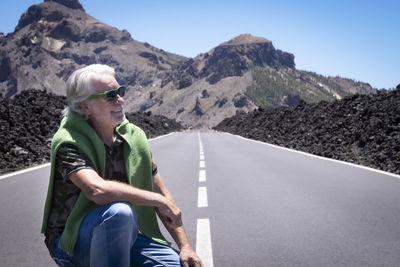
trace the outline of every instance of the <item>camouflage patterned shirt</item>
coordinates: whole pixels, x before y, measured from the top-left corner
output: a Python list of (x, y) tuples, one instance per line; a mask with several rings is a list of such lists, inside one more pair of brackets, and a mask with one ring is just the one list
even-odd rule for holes
[[(55, 162), (54, 185), (53, 190), (54, 190), (48, 225), (49, 225), (48, 231), (45, 242), (52, 255), (55, 248), (54, 242), (63, 231), (67, 219), (80, 193), (80, 189), (68, 178), (70, 174), (81, 169), (89, 168), (94, 169), (93, 163), (87, 157), (81, 149), (71, 144), (63, 144), (59, 149), (57, 153)], [(124, 140), (116, 133), (116, 139), (111, 148), (105, 145), (106, 155), (106, 162), (104, 179), (115, 180), (122, 182), (127, 183), (125, 164), (123, 156), (123, 146)], [(153, 161), (152, 165), (153, 177), (157, 172), (157, 166)]]

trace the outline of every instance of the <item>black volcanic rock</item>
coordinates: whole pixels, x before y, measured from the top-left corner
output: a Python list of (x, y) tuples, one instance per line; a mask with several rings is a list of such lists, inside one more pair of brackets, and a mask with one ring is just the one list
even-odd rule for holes
[(44, 2), (56, 2), (65, 6), (72, 9), (79, 9), (83, 11), (84, 11), (83, 7), (82, 6), (78, 0), (44, 0)]
[(207, 90), (203, 90), (202, 93), (202, 98), (206, 98), (210, 97), (209, 92), (208, 94)]
[(152, 63), (157, 64), (158, 64), (158, 60), (157, 56), (153, 53), (145, 52), (143, 52), (139, 54), (141, 56), (150, 60)]
[(165, 73), (161, 84), (161, 88), (162, 88), (167, 84), (172, 81), (173, 81), (176, 86), (177, 90), (183, 89), (191, 85), (194, 78), (198, 78), (199, 76), (196, 69), (196, 65), (193, 59), (189, 59), (184, 61), (176, 67), (171, 71)]
[(248, 101), (247, 97), (243, 95), (236, 95), (233, 99), (234, 106), (238, 108), (242, 108), (242, 107), (246, 106), (246, 105)]
[(339, 101), (329, 102), (323, 102), (316, 104), (308, 104), (301, 100), (297, 106), (290, 108), (284, 107), (273, 109), (259, 109), (253, 112), (236, 116), (223, 120), (215, 129), (274, 144), (330, 158), (342, 160), (368, 166), (390, 172), (400, 174), (400, 90), (385, 92), (379, 92), (375, 95), (354, 95)]
[(2, 82), (6, 81), (9, 77), (11, 73), (11, 63), (9, 57), (6, 57), (8, 56), (4, 54), (6, 53), (2, 53), (1, 55), (0, 53), (0, 82)]
[[(66, 98), (63, 96), (58, 96), (45, 91), (29, 90), (25, 90), (11, 99), (5, 98), (0, 95), (0, 133), (2, 137), (0, 140), (0, 174), (25, 168), (31, 166), (43, 163), (48, 162), (50, 158), (50, 147), (52, 137), (57, 129), (62, 118), (62, 111), (66, 105)], [(173, 120), (148, 112), (146, 113), (126, 113), (127, 119), (142, 128), (150, 138), (174, 131), (180, 131), (183, 127)]]
[(32, 23), (39, 20), (42, 16), (42, 8), (38, 5), (32, 5), (32, 6), (28, 8), (28, 9), (25, 13), (24, 12), (20, 18), (18, 23), (15, 29), (15, 32)]
[(172, 120), (160, 115), (155, 115), (150, 112), (135, 112), (133, 113), (127, 113), (126, 118), (132, 123), (138, 126), (145, 131), (148, 138), (153, 138), (160, 135), (164, 135), (172, 132), (184, 130), (182, 126), (174, 120)]
[(65, 97), (56, 96), (43, 91), (26, 90), (16, 96), (12, 99), (1, 98), (0, 103), (0, 130), (2, 138), (0, 140), (1, 159), (0, 160), (0, 172), (3, 173), (46, 162), (49, 158), (49, 152), (51, 141), (51, 137), (58, 125), (61, 119), (61, 111), (64, 107), (66, 103)]
[(241, 76), (244, 72), (248, 70), (248, 66), (244, 58), (237, 52), (235, 48), (223, 46), (219, 46), (214, 49), (214, 53), (207, 59), (205, 67), (202, 70), (200, 75), (203, 77), (209, 76), (207, 80), (208, 80), (210, 84), (215, 84), (223, 78), (233, 76)]
[(202, 116), (204, 114), (202, 110), (201, 109), (201, 104), (199, 100), (199, 98), (197, 98), (196, 101), (196, 103), (192, 111), (190, 112), (196, 115), (197, 116)]
[[(58, 24), (55, 28), (50, 31), (49, 32), (49, 36), (56, 39), (69, 41), (78, 42), (82, 39), (82, 34), (80, 28), (74, 23), (68, 20), (63, 20), (62, 22)], [(92, 35), (86, 36), (85, 40), (86, 42), (86, 39), (90, 39), (95, 34), (90, 34)]]

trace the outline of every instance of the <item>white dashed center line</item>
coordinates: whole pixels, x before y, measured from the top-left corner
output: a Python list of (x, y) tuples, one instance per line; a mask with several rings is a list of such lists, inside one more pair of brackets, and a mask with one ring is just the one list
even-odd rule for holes
[[(196, 252), (201, 259), (205, 267), (213, 267), (213, 263), (212, 248), (211, 239), (210, 222), (208, 218), (197, 219), (196, 249)], [(198, 133), (199, 147), (200, 156), (199, 169), (199, 182), (204, 184), (207, 180), (206, 177), (205, 162), (204, 149), (200, 137), (200, 133)], [(199, 186), (198, 191), (198, 208), (204, 208), (208, 207), (207, 186)]]
[(200, 168), (205, 168), (205, 161), (200, 161)]
[(199, 173), (199, 182), (206, 182), (206, 171), (204, 170), (200, 170)]
[(198, 219), (197, 222), (196, 248), (196, 251), (198, 255), (202, 260), (205, 267), (213, 267), (213, 261), (211, 241), (210, 224), (209, 219)]
[(207, 191), (207, 187), (199, 187), (198, 190), (198, 206), (199, 208), (208, 207)]

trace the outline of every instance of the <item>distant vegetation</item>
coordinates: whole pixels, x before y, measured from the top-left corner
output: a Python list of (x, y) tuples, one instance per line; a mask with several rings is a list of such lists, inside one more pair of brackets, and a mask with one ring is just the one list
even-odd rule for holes
[(349, 93), (344, 92), (336, 82), (335, 84), (335, 78), (325, 77), (312, 72), (302, 71), (298, 71), (295, 73), (288, 71), (287, 73), (283, 72), (278, 72), (271, 68), (263, 68), (252, 65), (251, 69), (253, 76), (253, 83), (246, 89), (246, 95), (252, 99), (256, 105), (263, 107), (276, 107), (285, 104), (285, 97), (296, 97), (301, 99), (308, 103), (317, 103), (321, 101), (331, 101), (335, 99), (334, 93), (341, 97), (346, 95)]

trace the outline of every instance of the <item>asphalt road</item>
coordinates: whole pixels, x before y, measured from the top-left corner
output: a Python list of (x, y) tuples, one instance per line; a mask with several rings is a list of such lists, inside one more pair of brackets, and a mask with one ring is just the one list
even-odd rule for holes
[[(400, 177), (333, 161), (326, 160), (244, 139), (227, 134), (210, 132), (190, 132), (173, 134), (150, 141), (153, 157), (164, 180), (182, 211), (185, 225), (191, 245), (204, 256), (208, 266), (400, 266)], [(0, 222), (0, 266), (55, 266), (48, 255), (40, 231), (43, 206), (48, 182), (48, 167), (0, 180), (0, 196), (2, 216)], [(210, 241), (206, 231), (198, 225), (205, 220), (209, 223)]]
[(29, 266), (33, 267), (44, 266), (57, 266), (51, 259), (44, 243), (44, 237), (40, 233), (44, 203), (47, 190), (49, 175), (49, 167), (44, 167), (39, 169), (0, 180), (0, 197), (1, 209), (0, 232), (0, 266), (8, 266), (21, 267)]

